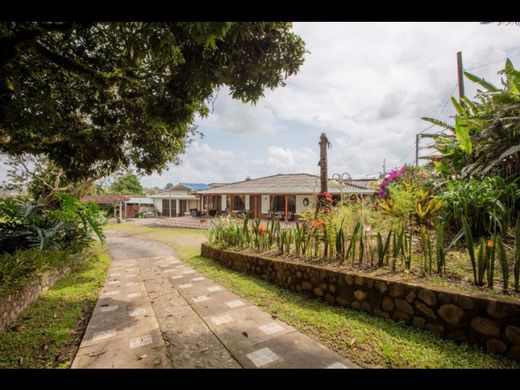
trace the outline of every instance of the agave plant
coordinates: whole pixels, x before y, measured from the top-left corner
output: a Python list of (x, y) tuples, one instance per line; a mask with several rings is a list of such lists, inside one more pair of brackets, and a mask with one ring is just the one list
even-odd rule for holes
[(520, 214), (519, 214), (516, 219), (515, 236), (515, 263), (513, 271), (515, 281), (514, 288), (515, 286), (515, 291), (519, 291), (520, 279)]
[(498, 257), (501, 267), (502, 272), (503, 288), (503, 292), (507, 291), (509, 284), (509, 267), (506, 250), (503, 242), (501, 237), (498, 236), (496, 241), (497, 253)]

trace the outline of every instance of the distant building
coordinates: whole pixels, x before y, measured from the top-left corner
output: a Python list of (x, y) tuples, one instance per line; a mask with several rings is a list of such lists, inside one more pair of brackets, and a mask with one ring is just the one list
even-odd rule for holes
[(156, 194), (148, 196), (153, 200), (153, 203), (160, 216), (165, 217), (172, 217), (183, 216), (191, 212), (194, 213), (200, 212), (202, 207), (199, 203), (201, 198), (197, 195), (199, 191), (210, 189), (210, 185), (198, 183), (179, 183), (179, 184), (164, 190)]
[[(317, 196), (320, 192), (320, 177), (315, 175), (301, 173), (299, 174), (281, 174), (242, 181), (198, 191), (200, 198), (199, 205), (202, 205), (202, 212), (211, 215), (217, 215), (225, 212), (238, 213), (249, 210), (254, 218), (272, 218), (274, 214), (283, 219), (293, 220), (294, 216), (311, 210), (315, 207)], [(336, 199), (355, 196), (372, 196), (377, 192), (370, 186), (367, 180), (349, 180), (343, 183), (329, 179), (328, 190)]]

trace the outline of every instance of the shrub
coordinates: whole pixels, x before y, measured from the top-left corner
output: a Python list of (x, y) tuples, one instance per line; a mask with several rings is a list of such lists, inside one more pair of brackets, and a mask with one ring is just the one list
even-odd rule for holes
[(94, 203), (87, 204), (81, 203), (77, 198), (64, 194), (58, 194), (58, 204), (53, 206), (13, 199), (7, 199), (0, 202), (0, 253), (12, 253), (18, 250), (37, 248), (42, 250), (47, 249), (70, 249), (78, 252), (92, 241), (92, 234), (95, 233), (102, 241), (104, 238), (101, 226), (106, 221)]
[(71, 252), (66, 250), (50, 250), (30, 249), (28, 250), (19, 250), (12, 253), (5, 253), (0, 256), (0, 296), (8, 293), (23, 285), (30, 280), (48, 270), (59, 268), (71, 260)]

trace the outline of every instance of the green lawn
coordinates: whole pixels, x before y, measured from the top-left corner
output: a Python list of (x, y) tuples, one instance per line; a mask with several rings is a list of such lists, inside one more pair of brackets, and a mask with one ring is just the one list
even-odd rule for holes
[(488, 354), (482, 348), (472, 345), (443, 339), (428, 331), (418, 329), (370, 315), (363, 312), (323, 304), (317, 299), (283, 289), (261, 279), (230, 270), (211, 260), (200, 256), (200, 244), (206, 240), (204, 231), (160, 227), (152, 227), (128, 223), (108, 226), (107, 229), (117, 230), (146, 239), (153, 239), (167, 243), (176, 250), (178, 256), (199, 271), (212, 278), (235, 293), (246, 298), (260, 307), (363, 367), (424, 368), (520, 368), (519, 364), (505, 358)]
[(111, 260), (100, 245), (96, 244), (82, 260), (78, 260), (77, 268), (69, 274), (61, 279), (28, 308), (21, 315), (13, 325), (8, 330), (0, 332), (0, 368), (33, 368), (70, 367), (73, 358), (96, 302), (100, 290), (104, 283)]

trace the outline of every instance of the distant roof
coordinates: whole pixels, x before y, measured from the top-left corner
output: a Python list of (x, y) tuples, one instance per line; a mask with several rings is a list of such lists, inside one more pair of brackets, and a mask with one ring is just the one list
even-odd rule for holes
[(228, 184), (230, 183), (211, 183), (208, 185), (210, 189), (213, 188), (220, 187)]
[(124, 202), (130, 200), (130, 196), (118, 195), (92, 195), (90, 196), (84, 196), (79, 199), (83, 202), (105, 203), (113, 203)]
[[(233, 183), (202, 191), (203, 194), (303, 194), (316, 194), (320, 192), (320, 176), (304, 173), (296, 174), (281, 174), (254, 179)], [(329, 192), (335, 194), (370, 194), (375, 192), (375, 190), (356, 185), (348, 184), (342, 184), (329, 179), (328, 186)]]
[(179, 185), (181, 185), (190, 189), (193, 191), (195, 191), (206, 190), (210, 188), (209, 185), (200, 183), (179, 183)]

